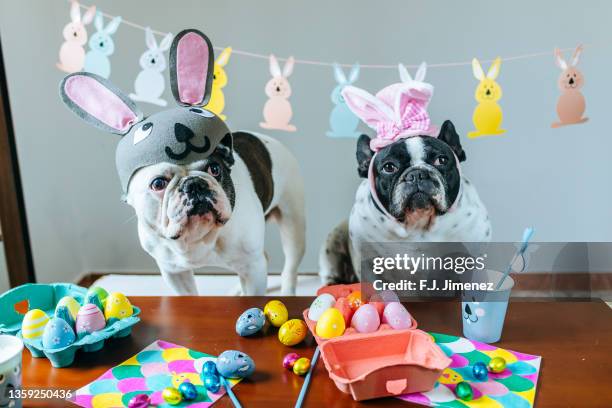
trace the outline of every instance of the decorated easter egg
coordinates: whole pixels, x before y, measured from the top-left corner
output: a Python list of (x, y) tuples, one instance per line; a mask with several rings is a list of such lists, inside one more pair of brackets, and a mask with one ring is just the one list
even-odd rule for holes
[(68, 323), (71, 327), (75, 327), (75, 321), (73, 318), (71, 313), (66, 305), (61, 305), (56, 308), (55, 313), (55, 317), (61, 319), (62, 319)]
[(114, 292), (109, 295), (106, 300), (106, 304), (104, 312), (104, 315), (107, 320), (114, 318), (115, 319), (121, 319), (126, 318), (132, 316), (133, 312), (133, 308), (130, 302), (127, 297), (123, 294), (118, 292)]
[(261, 309), (257, 308), (250, 308), (243, 312), (239, 317), (236, 322), (235, 328), (238, 335), (243, 336), (248, 336), (252, 335), (256, 333), (262, 329), (265, 323), (265, 317), (264, 313)]
[(217, 367), (215, 362), (211, 360), (207, 360), (209, 361), (204, 362), (202, 369), (202, 374), (211, 374), (218, 375)]
[(299, 319), (290, 319), (281, 326), (278, 332), (278, 337), (281, 343), (287, 346), (292, 346), (297, 344), (304, 340), (306, 336), (307, 332), (307, 327), (304, 321)]
[(369, 304), (364, 304), (356, 310), (351, 320), (351, 326), (361, 333), (370, 333), (375, 331), (379, 329), (380, 323), (380, 318), (378, 313), (375, 307)]
[(166, 387), (162, 392), (162, 397), (164, 401), (171, 405), (177, 405), (182, 401), (182, 397), (181, 394), (178, 389), (177, 389), (173, 387)]
[(347, 296), (347, 298), (348, 302), (352, 310), (357, 310), (361, 305), (365, 303), (362, 298), (362, 294), (361, 291), (355, 291), (351, 293)]
[(309, 370), (311, 365), (311, 360), (307, 358), (303, 357), (295, 361), (295, 362), (292, 368), (294, 374), (302, 376), (308, 373)]
[(283, 367), (287, 369), (292, 369), (294, 365), (295, 362), (300, 358), (298, 354), (293, 352), (292, 353), (288, 353), (283, 359)]
[(103, 288), (98, 286), (92, 286), (88, 291), (86, 297), (86, 299), (90, 299), (94, 296), (98, 297), (98, 299), (103, 306), (108, 296), (108, 292)]
[(264, 313), (272, 325), (276, 327), (279, 327), (288, 320), (288, 311), (285, 305), (281, 301), (277, 300), (272, 300), (267, 303), (264, 308)]
[(338, 298), (334, 306), (334, 308), (338, 309), (341, 313), (343, 317), (345, 322), (345, 326), (349, 326), (353, 315), (354, 313), (353, 309), (351, 308), (346, 297), (340, 297), (342, 298)]
[(76, 317), (81, 306), (76, 300), (74, 297), (70, 296), (63, 296), (59, 301), (56, 306), (56, 312), (58, 308), (62, 306), (66, 306), (69, 310), (73, 320), (76, 320)]
[(401, 303), (397, 302), (393, 302), (387, 304), (384, 310), (383, 315), (383, 323), (386, 323), (394, 329), (398, 330), (407, 329), (411, 327), (412, 323), (412, 319), (409, 313), (406, 309)]
[(335, 308), (329, 308), (322, 314), (317, 322), (316, 326), (315, 331), (318, 336), (322, 338), (327, 339), (335, 337), (340, 336), (344, 333), (346, 327), (345, 322), (343, 316), (339, 310)]
[(232, 350), (227, 350), (220, 354), (217, 360), (216, 365), (219, 374), (227, 378), (231, 378), (235, 379), (248, 377), (255, 371), (255, 363), (247, 354), (240, 351)]
[(462, 381), (457, 384), (455, 390), (456, 396), (462, 400), (467, 401), (468, 401), (472, 400), (473, 396), (473, 391), (469, 383), (465, 382)]
[(482, 381), (486, 380), (488, 377), (488, 371), (487, 366), (485, 363), (481, 362), (477, 362), (473, 365), (472, 370), (473, 374), (476, 379)]
[(83, 306), (79, 311), (77, 315), (76, 324), (76, 330), (77, 334), (90, 333), (104, 329), (106, 325), (106, 322), (104, 316), (101, 311), (96, 305), (90, 303)]
[(45, 349), (58, 349), (66, 347), (74, 343), (76, 337), (72, 328), (62, 319), (56, 318), (51, 318), (45, 327), (42, 338), (42, 344)]
[(150, 405), (150, 401), (151, 403), (150, 397), (146, 394), (136, 394), (135, 396), (131, 398), (128, 404), (128, 408), (148, 408)]
[(327, 293), (323, 293), (316, 298), (315, 299), (310, 306), (308, 313), (308, 317), (310, 320), (317, 321), (323, 312), (329, 308), (334, 306), (336, 300), (331, 294)]
[(220, 378), (218, 374), (205, 374), (207, 375), (203, 375), (203, 383), (207, 390), (213, 393), (217, 393), (221, 387), (221, 383)]
[(33, 339), (41, 337), (43, 334), (44, 329), (46, 325), (49, 321), (49, 318), (45, 312), (39, 309), (32, 309), (26, 313), (22, 321), (22, 337), (25, 339)]
[(489, 361), (488, 368), (491, 372), (496, 373), (500, 373), (505, 370), (506, 366), (506, 362), (504, 358), (500, 357), (494, 357)]
[(196, 389), (195, 385), (189, 382), (184, 382), (179, 385), (178, 389), (181, 394), (183, 400), (188, 401), (194, 400), (197, 398), (198, 394), (197, 387)]

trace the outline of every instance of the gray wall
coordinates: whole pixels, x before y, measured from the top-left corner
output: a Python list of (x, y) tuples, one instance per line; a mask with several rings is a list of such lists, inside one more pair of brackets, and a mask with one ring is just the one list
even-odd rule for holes
[[(495, 240), (517, 240), (525, 226), (533, 224), (541, 241), (611, 241), (612, 217), (604, 216), (612, 197), (608, 179), (612, 138), (605, 120), (610, 114), (611, 24), (612, 2), (590, 0), (587, 7), (572, 2), (519, 0), (511, 2), (471, 1), (322, 1), (180, 1), (180, 9), (170, 9), (168, 0), (98, 1), (100, 9), (160, 30), (176, 31), (194, 26), (209, 34), (214, 44), (276, 55), (330, 61), (372, 63), (469, 61), (473, 56), (492, 58), (572, 46), (579, 42), (601, 46), (586, 49), (580, 65), (586, 76), (587, 111), (591, 120), (585, 125), (553, 130), (549, 127), (555, 116), (557, 68), (550, 57), (502, 63), (500, 80), (505, 92), (502, 102), (508, 135), (476, 140), (462, 138), (468, 157), (464, 172), (475, 182), (493, 220)], [(54, 68), (62, 38), (61, 31), (69, 16), (67, 1), (3, 0), (0, 4), (0, 22), (36, 269), (40, 281), (70, 280), (84, 271), (131, 271), (156, 270), (153, 263), (139, 246), (131, 208), (119, 201), (120, 190), (113, 163), (116, 137), (95, 131), (76, 120), (60, 103), (56, 88), (63, 74)], [(335, 84), (330, 68), (297, 65), (291, 78), (297, 134), (273, 133), (298, 156), (306, 182), (308, 223), (307, 254), (300, 269), (315, 272), (317, 250), (329, 229), (349, 213), (357, 182), (354, 158), (354, 141), (325, 138), (331, 106), (329, 95)], [(269, 76), (267, 62), (234, 55), (227, 69), (230, 80), (226, 92), (228, 121), (232, 129), (257, 129), (265, 97), (263, 88)], [(430, 111), (436, 123), (450, 117), (463, 135), (470, 130), (475, 82), (470, 67), (430, 69), (428, 79), (437, 87)], [(123, 24), (117, 32), (112, 81), (129, 92), (139, 70), (138, 58), (144, 46), (144, 33)], [(362, 70), (359, 85), (373, 92), (398, 79), (395, 70)], [(271, 270), (279, 271), (283, 257), (275, 234), (270, 234)]]

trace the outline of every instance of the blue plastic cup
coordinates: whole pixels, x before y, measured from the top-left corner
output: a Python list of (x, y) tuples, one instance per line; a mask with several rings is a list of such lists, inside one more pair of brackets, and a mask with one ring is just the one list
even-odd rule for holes
[[(500, 340), (505, 319), (506, 312), (511, 291), (514, 285), (514, 280), (508, 275), (499, 290), (487, 291), (488, 292), (467, 290), (463, 293), (461, 314), (463, 323), (463, 335), (468, 339), (485, 343), (494, 343)], [(492, 283), (493, 290), (503, 276), (501, 272), (489, 270), (475, 272), (471, 280), (480, 283)]]

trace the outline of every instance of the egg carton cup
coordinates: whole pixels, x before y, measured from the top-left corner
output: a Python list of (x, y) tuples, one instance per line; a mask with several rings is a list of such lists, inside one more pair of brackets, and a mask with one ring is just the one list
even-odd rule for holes
[[(320, 348), (322, 359), (330, 377), (342, 392), (350, 394), (354, 400), (358, 401), (417, 392), (424, 392), (433, 389), (444, 369), (450, 365), (451, 361), (435, 343), (430, 335), (417, 328), (417, 322), (411, 315), (412, 323), (409, 329), (396, 330), (383, 322), (376, 331), (369, 333), (360, 333), (351, 327), (347, 327), (343, 335), (329, 339), (323, 339), (316, 334), (316, 322), (308, 318), (308, 308), (303, 313), (304, 320)], [(345, 297), (353, 291), (360, 290), (360, 284), (353, 285), (338, 285), (337, 289), (332, 286), (320, 289), (318, 293), (330, 293), (336, 298)]]
[(60, 299), (65, 296), (73, 296), (81, 305), (84, 301), (87, 289), (73, 284), (65, 283), (56, 283), (52, 284), (26, 284), (13, 289), (0, 296), (0, 334), (9, 334), (22, 338), (26, 347), (34, 358), (48, 358), (53, 366), (59, 368), (71, 365), (74, 361), (77, 350), (81, 349), (85, 352), (94, 352), (103, 348), (106, 340), (110, 338), (121, 338), (131, 335), (132, 326), (139, 322), (140, 308), (133, 305), (133, 316), (119, 320), (111, 318), (104, 329), (78, 337), (76, 341), (68, 346), (56, 349), (45, 349), (42, 344), (42, 338), (32, 339), (23, 339), (21, 333), (21, 325), (24, 315), (15, 310), (19, 303), (28, 302), (23, 306), (23, 310), (41, 309), (50, 317), (54, 315), (55, 308)]

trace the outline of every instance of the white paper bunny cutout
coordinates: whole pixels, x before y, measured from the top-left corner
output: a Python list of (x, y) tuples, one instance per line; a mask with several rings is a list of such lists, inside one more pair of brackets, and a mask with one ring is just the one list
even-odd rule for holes
[(64, 27), (63, 32), (64, 41), (60, 48), (59, 55), (59, 61), (56, 65), (58, 69), (68, 73), (78, 72), (83, 69), (85, 58), (85, 51), (84, 46), (87, 42), (88, 35), (84, 25), (90, 24), (94, 17), (96, 9), (95, 5), (88, 8), (82, 18), (81, 15), (79, 2), (72, 1), (70, 13), (71, 21)]
[(154, 104), (160, 106), (167, 106), (167, 101), (161, 98), (165, 88), (164, 76), (162, 74), (166, 67), (166, 60), (163, 53), (169, 49), (173, 37), (171, 33), (167, 34), (158, 45), (154, 35), (148, 26), (145, 30), (145, 41), (148, 48), (141, 56), (139, 62), (142, 70), (138, 75), (134, 84), (135, 93), (129, 95), (132, 100)]
[(110, 21), (108, 25), (104, 26), (103, 15), (99, 12), (97, 12), (94, 20), (94, 24), (97, 30), (91, 37), (88, 44), (90, 49), (85, 56), (85, 61), (84, 70), (99, 75), (104, 78), (108, 79), (111, 72), (111, 66), (109, 56), (114, 53), (114, 42), (111, 36), (116, 32), (121, 22), (121, 17), (117, 16)]
[(361, 120), (348, 108), (341, 93), (346, 86), (351, 85), (357, 80), (359, 74), (360, 68), (359, 64), (353, 65), (347, 78), (342, 69), (338, 64), (334, 64), (334, 74), (337, 84), (331, 95), (331, 99), (335, 106), (330, 114), (329, 120), (330, 126), (330, 130), (325, 134), (329, 137), (336, 138), (348, 137), (349, 138), (357, 138), (362, 133), (357, 130)]
[(403, 83), (407, 83), (418, 82), (423, 83), (426, 75), (427, 70), (427, 66), (426, 62), (422, 62), (419, 66), (415, 75), (414, 80), (409, 73), (407, 69), (403, 64), (399, 63), (398, 67), (400, 78)]
[(291, 87), (287, 79), (293, 71), (294, 61), (293, 57), (289, 57), (284, 66), (282, 72), (275, 55), (270, 55), (270, 72), (272, 76), (266, 85), (265, 92), (269, 98), (264, 107), (263, 114), (265, 122), (260, 122), (261, 128), (270, 129), (283, 130), (293, 132), (297, 130), (294, 125), (289, 123), (292, 117), (292, 108), (288, 99), (291, 94)]

